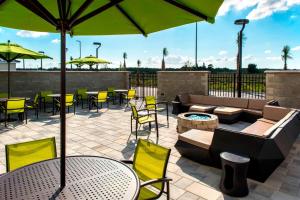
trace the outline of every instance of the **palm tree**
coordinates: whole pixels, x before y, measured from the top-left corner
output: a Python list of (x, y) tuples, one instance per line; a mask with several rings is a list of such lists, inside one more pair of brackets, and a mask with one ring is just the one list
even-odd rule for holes
[(141, 65), (141, 61), (139, 60), (137, 60), (137, 63), (138, 69)]
[(124, 64), (123, 65), (124, 69), (126, 69), (126, 65), (127, 53), (125, 51), (123, 54)]
[(284, 62), (284, 70), (287, 70), (287, 61), (288, 59), (292, 59), (291, 52), (291, 50), (289, 46), (287, 45), (283, 47), (282, 52), (282, 56), (281, 54), (282, 59)]
[(162, 71), (165, 71), (165, 61), (164, 59), (167, 55), (168, 57), (168, 52), (167, 48), (163, 48), (163, 53), (162, 66)]

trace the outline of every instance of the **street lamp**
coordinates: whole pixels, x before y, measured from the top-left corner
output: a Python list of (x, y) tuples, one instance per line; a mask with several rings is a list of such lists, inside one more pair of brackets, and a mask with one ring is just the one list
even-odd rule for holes
[[(41, 64), (40, 69), (43, 70), (43, 60), (42, 62), (43, 59), (41, 57)], [(44, 54), (46, 52), (43, 51), (39, 51), (40, 54)]]
[[(99, 42), (93, 42), (93, 46), (94, 45), (98, 46), (96, 48), (96, 56), (98, 59), (98, 51), (102, 44)], [(97, 71), (98, 69), (98, 63), (97, 65)]]
[(248, 25), (249, 21), (248, 19), (239, 19), (234, 22), (235, 25), (242, 25), (242, 27), (239, 33), (238, 34), (238, 56), (237, 63), (238, 61), (237, 70), (237, 83), (238, 97), (241, 97), (241, 78), (242, 60), (242, 45), (243, 31), (247, 23)]
[(81, 58), (81, 41), (79, 40), (77, 40), (75, 41), (79, 43), (79, 51), (80, 55), (79, 58)]
[(198, 67), (197, 58), (198, 54), (197, 56), (198, 52), (198, 34), (197, 21), (196, 23), (196, 27), (195, 42), (195, 67), (197, 68)]

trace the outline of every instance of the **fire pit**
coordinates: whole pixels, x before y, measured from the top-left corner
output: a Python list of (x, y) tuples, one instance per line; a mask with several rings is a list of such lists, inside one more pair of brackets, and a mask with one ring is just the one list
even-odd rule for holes
[(187, 131), (191, 129), (196, 129), (212, 131), (217, 127), (219, 123), (218, 121), (218, 117), (215, 115), (205, 113), (195, 112), (186, 112), (188, 113), (183, 113), (179, 114), (177, 120), (178, 124), (177, 127), (177, 131), (178, 133), (182, 133)]

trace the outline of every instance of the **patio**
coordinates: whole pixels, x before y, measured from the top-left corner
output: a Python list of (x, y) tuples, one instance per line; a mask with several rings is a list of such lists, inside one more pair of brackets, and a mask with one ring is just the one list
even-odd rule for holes
[[(104, 108), (97, 114), (95, 109), (90, 112), (86, 109), (77, 108), (75, 117), (73, 113), (67, 114), (67, 155), (91, 155), (111, 157), (117, 159), (127, 159), (131, 158), (134, 152), (134, 135), (131, 136), (130, 143), (127, 144), (128, 137), (130, 132), (130, 112), (128, 108), (126, 112), (118, 106), (111, 105), (109, 109)], [(221, 171), (216, 169), (199, 164), (182, 157), (180, 155), (174, 147), (177, 137), (176, 127), (177, 121), (174, 115), (170, 115), (170, 128), (165, 127), (166, 121), (165, 116), (159, 114), (158, 117), (160, 123), (159, 134), (159, 144), (168, 147), (172, 149), (170, 160), (168, 167), (168, 176), (172, 178), (171, 187), (171, 198), (180, 200), (187, 199), (191, 200), (196, 199), (233, 199), (219, 192), (218, 186), (220, 179)], [(300, 140), (298, 139), (290, 152), (289, 156), (264, 184), (250, 180), (248, 180), (250, 192), (246, 199), (300, 199)], [(59, 145), (60, 140), (59, 135), (60, 124), (58, 115), (54, 116), (47, 113), (42, 113), (37, 121), (32, 113), (28, 124), (23, 124), (19, 122), (9, 123), (8, 128), (5, 128), (3, 123), (0, 124), (0, 174), (5, 172), (5, 152), (4, 145), (14, 143), (55, 136), (57, 145)], [(155, 133), (152, 132), (150, 139), (155, 141)], [(243, 125), (239, 123), (236, 128)]]

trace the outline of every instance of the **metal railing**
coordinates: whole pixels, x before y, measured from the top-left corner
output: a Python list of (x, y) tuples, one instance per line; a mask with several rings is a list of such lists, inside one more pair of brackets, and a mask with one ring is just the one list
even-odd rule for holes
[(157, 74), (155, 73), (137, 73), (135, 74), (130, 74), (129, 77), (130, 88), (132, 88), (136, 89), (137, 93), (138, 98), (142, 98), (146, 96), (153, 96), (157, 97)]
[[(237, 78), (236, 73), (219, 73), (215, 74), (210, 74), (209, 76), (208, 85), (209, 95), (215, 96), (228, 97), (237, 97), (238, 92), (237, 89)], [(241, 97), (243, 98), (264, 99), (265, 97), (266, 86), (265, 81), (265, 74), (242, 74), (241, 77)]]

